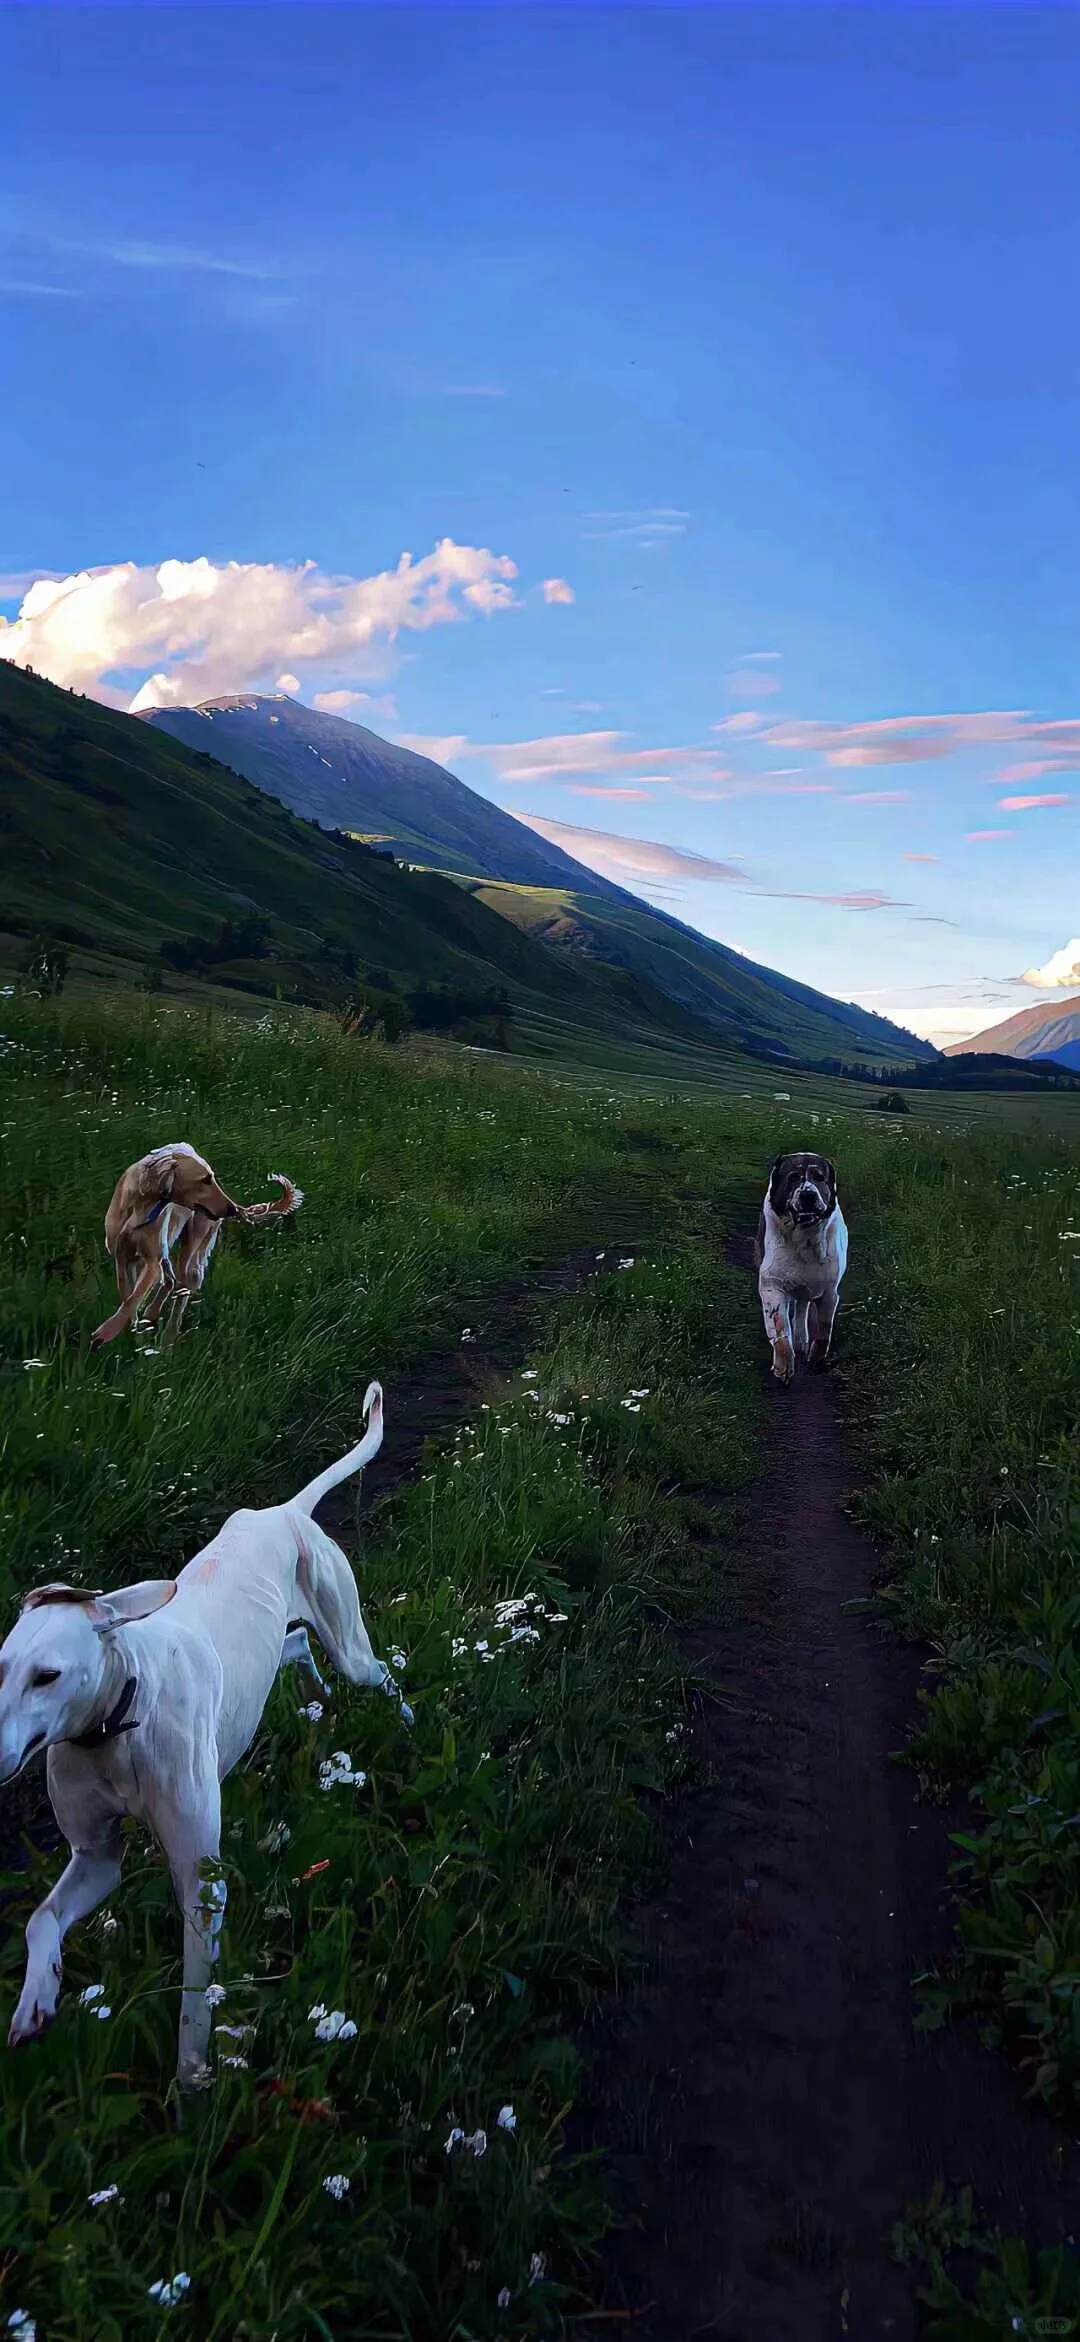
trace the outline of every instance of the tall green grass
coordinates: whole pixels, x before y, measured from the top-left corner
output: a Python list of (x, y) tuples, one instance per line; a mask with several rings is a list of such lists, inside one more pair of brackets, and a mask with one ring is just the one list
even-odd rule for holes
[[(686, 1594), (696, 1484), (734, 1490), (751, 1458), (753, 1299), (701, 1237), (709, 1134), (640, 1109), (570, 1107), (559, 1092), (464, 1061), (385, 1055), (308, 1024), (261, 1031), (137, 1017), (29, 1020), (4, 1066), (6, 1146), (3, 1589), (10, 1595), (46, 1572), (104, 1584), (180, 1562), (235, 1503), (279, 1497), (353, 1437), (365, 1380), (379, 1373), (393, 1414), (395, 1377), (434, 1346), (454, 1346), (503, 1280), (593, 1231), (641, 1230), (645, 1246), (603, 1261), (582, 1296), (551, 1304), (529, 1370), (501, 1386), (372, 1513), (357, 1568), (375, 1646), (399, 1666), (418, 1721), (408, 1736), (388, 1704), (335, 1681), (322, 1714), (304, 1677), (276, 1686), (254, 1747), (226, 1787), (223, 1867), (229, 1889), (214, 2093), (175, 2112), (169, 2092), (178, 2008), (179, 1924), (159, 1855), (132, 1831), (125, 1881), (109, 1910), (69, 1938), (64, 1995), (51, 2035), (19, 2057), (0, 2052), (0, 2315), (23, 2307), (54, 2342), (109, 2342), (178, 2329), (214, 2338), (472, 2336), (541, 2332), (578, 2283), (605, 2220), (598, 2174), (564, 2148), (583, 2013), (629, 1955), (620, 1901), (653, 1857), (652, 1805), (681, 1765), (682, 1689), (654, 1619)], [(310, 1193), (295, 1222), (228, 1234), (197, 1319), (174, 1346), (135, 1341), (90, 1358), (84, 1336), (101, 1312), (100, 1212), (118, 1170), (150, 1142), (182, 1135), (205, 1147), (235, 1193), (257, 1194), (264, 1169), (286, 1168)], [(21, 1922), (57, 1865), (36, 1855), (9, 1876), (0, 1972), (9, 2006), (22, 1970)], [(363, 1783), (321, 1785), (335, 1754), (347, 1754)], [(319, 2011), (340, 2012), (351, 2032), (321, 2041)], [(189, 2281), (171, 2310), (149, 2288), (180, 2276)]]

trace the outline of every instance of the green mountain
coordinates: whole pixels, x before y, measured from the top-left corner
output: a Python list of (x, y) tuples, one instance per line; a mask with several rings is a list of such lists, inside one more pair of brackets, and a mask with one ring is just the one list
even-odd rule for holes
[(405, 869), (383, 854), (304, 822), (243, 778), (143, 723), (0, 662), (0, 959), (15, 965), (37, 938), (70, 951), (73, 969), (91, 978), (132, 980), (142, 974), (195, 993), (210, 985), (320, 1005), (342, 1005), (366, 985), (377, 992), (440, 987), (481, 1014), (488, 990), (505, 988), (517, 1009), (604, 1026), (619, 1014), (618, 994), (608, 982), (582, 986), (578, 974), (443, 874)]
[(475, 792), (433, 760), (385, 740), (356, 723), (308, 707), (284, 694), (215, 698), (196, 707), (147, 710), (142, 720), (196, 750), (208, 752), (307, 819), (389, 845), (396, 854), (449, 871), (541, 885), (569, 885), (616, 897), (619, 891)]
[(479, 898), (538, 940), (580, 964), (622, 970), (649, 984), (699, 1029), (758, 1058), (813, 1064), (827, 1071), (846, 1066), (911, 1064), (936, 1057), (932, 1047), (860, 1007), (835, 1001), (757, 964), (630, 896), (613, 899), (480, 882), (473, 889)]
[(151, 710), (145, 719), (156, 730), (215, 753), (251, 781), (309, 819), (371, 839), (377, 836), (411, 859), (465, 878), (500, 882), (476, 888), (481, 900), (578, 970), (584, 994), (604, 976), (615, 1005), (698, 1042), (742, 1050), (775, 1062), (813, 1061), (833, 1066), (908, 1063), (936, 1056), (932, 1048), (884, 1020), (761, 967), (599, 877), (432, 762), (342, 718), (316, 712), (285, 696), (238, 695), (192, 709)]

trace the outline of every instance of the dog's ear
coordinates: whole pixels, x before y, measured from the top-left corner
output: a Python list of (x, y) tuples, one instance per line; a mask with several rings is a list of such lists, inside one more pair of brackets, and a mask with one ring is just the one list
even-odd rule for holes
[(89, 1607), (100, 1599), (97, 1590), (76, 1587), (64, 1582), (54, 1582), (32, 1590), (24, 1599), (21, 1606), (23, 1612), (49, 1606), (78, 1605)]
[(134, 1183), (137, 1200), (147, 1202), (166, 1201), (171, 1197), (175, 1178), (175, 1159), (169, 1150), (159, 1150), (146, 1158), (136, 1169)]
[(173, 1599), (177, 1589), (175, 1580), (148, 1580), (95, 1597), (89, 1608), (90, 1622), (98, 1634), (107, 1634), (122, 1626), (139, 1622), (153, 1614)]

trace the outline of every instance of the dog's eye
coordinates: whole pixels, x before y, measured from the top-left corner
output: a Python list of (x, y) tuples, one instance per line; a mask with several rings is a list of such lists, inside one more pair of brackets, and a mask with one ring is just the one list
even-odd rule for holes
[(32, 1679), (32, 1688), (46, 1688), (52, 1686), (59, 1679), (60, 1669), (41, 1669), (36, 1671)]

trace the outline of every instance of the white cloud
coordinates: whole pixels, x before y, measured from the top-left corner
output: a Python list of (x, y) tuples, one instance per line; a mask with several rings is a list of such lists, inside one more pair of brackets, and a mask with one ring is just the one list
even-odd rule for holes
[(1030, 987), (1042, 990), (1065, 989), (1080, 986), (1080, 938), (1074, 938), (1052, 955), (1042, 967), (1026, 970), (1021, 980)]
[[(295, 678), (312, 669), (328, 680), (378, 672), (388, 647), (402, 631), (423, 631), (477, 613), (490, 615), (514, 606), (515, 564), (508, 557), (445, 539), (419, 560), (404, 552), (395, 569), (364, 578), (329, 576), (312, 561), (296, 565), (168, 560), (151, 569), (127, 562), (58, 579), (40, 578), (27, 590), (15, 621), (0, 620), (0, 655), (68, 687), (97, 691), (136, 710), (155, 705), (188, 704), (229, 692), (266, 686), (283, 668)], [(129, 678), (141, 678), (132, 696)]]
[(285, 672), (277, 677), (277, 689), (290, 695), (296, 694), (300, 689), (300, 679), (293, 674)]
[(469, 753), (470, 745), (466, 735), (425, 736), (399, 732), (394, 735), (397, 744), (444, 766), (450, 766)]
[(551, 578), (543, 581), (543, 594), (545, 602), (552, 605), (571, 604), (575, 601), (574, 591), (565, 580), (558, 578)]
[[(349, 689), (313, 693), (312, 704), (319, 712), (346, 717), (351, 709), (362, 706), (368, 708), (373, 706), (372, 696), (366, 692)], [(285, 678), (279, 678), (279, 687), (286, 688)]]

